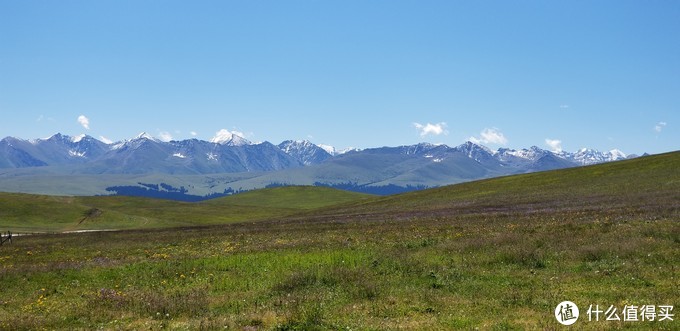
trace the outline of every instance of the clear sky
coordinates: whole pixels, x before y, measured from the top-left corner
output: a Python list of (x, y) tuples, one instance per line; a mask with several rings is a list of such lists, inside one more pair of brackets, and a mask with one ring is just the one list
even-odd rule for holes
[(0, 0), (0, 137), (43, 138), (57, 132), (72, 135), (85, 134), (114, 141), (134, 136), (143, 131), (164, 139), (211, 138), (221, 129), (240, 132), (249, 140), (278, 143), (287, 139), (305, 139), (342, 148), (392, 146), (427, 142), (457, 145), (471, 139), (492, 147), (523, 148), (533, 146), (574, 151), (584, 146), (604, 150), (617, 148), (627, 153), (656, 153), (680, 149), (680, 1), (580, 1), (369, 1), (225, 1), (122, 1), (34, 1)]

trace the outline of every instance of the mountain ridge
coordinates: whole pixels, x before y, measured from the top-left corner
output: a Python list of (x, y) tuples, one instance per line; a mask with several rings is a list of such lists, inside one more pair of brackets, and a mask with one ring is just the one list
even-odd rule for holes
[(232, 132), (227, 132), (220, 138), (209, 141), (194, 139), (162, 141), (144, 133), (134, 138), (107, 144), (87, 135), (72, 136), (57, 134), (45, 139), (27, 140), (11, 137), (0, 140), (0, 191), (35, 193), (52, 192), (77, 195), (94, 193), (107, 194), (109, 187), (136, 185), (138, 178), (154, 177), (154, 181), (142, 181), (156, 184), (167, 183), (177, 187), (185, 186), (190, 194), (205, 195), (283, 185), (322, 185), (355, 189), (361, 192), (378, 193), (381, 187), (391, 187), (390, 193), (439, 186), (492, 177), (573, 167), (633, 158), (617, 150), (602, 152), (591, 149), (583, 149), (572, 153), (563, 151), (553, 152), (535, 146), (519, 150), (500, 148), (496, 151), (469, 141), (454, 147), (441, 144), (422, 143), (392, 147), (387, 146), (339, 152), (330, 146), (317, 145), (307, 140), (287, 140), (277, 145), (267, 142), (252, 143)]
[[(94, 159), (104, 154), (126, 147), (138, 148), (145, 143), (150, 142), (161, 145), (172, 146), (179, 149), (170, 155), (182, 158), (187, 156), (178, 151), (189, 142), (233, 147), (256, 146), (266, 144), (270, 144), (299, 161), (300, 165), (311, 165), (321, 163), (327, 159), (351, 152), (359, 152), (372, 149), (391, 148), (387, 146), (362, 149), (351, 148), (344, 150), (338, 150), (332, 146), (312, 143), (308, 140), (286, 140), (277, 145), (267, 142), (253, 143), (233, 132), (227, 132), (208, 140), (193, 139), (162, 141), (144, 132), (133, 138), (107, 144), (91, 136), (83, 134), (75, 136), (70, 136), (58, 133), (46, 138), (27, 140), (9, 136), (0, 140), (0, 146), (11, 147), (19, 147), (34, 158), (43, 162), (38, 162), (34, 165), (28, 164), (14, 167), (25, 167), (61, 164), (51, 159), (49, 155), (41, 155), (40, 152), (49, 154), (49, 144), (55, 150), (55, 144), (61, 144), (71, 148), (67, 152), (56, 150), (51, 152), (52, 156), (61, 153), (60, 157), (77, 157), (89, 159)], [(407, 153), (417, 154), (421, 150), (446, 149), (454, 149), (466, 154), (477, 161), (481, 161), (491, 156), (504, 162), (513, 157), (524, 159), (535, 159), (536, 155), (550, 153), (560, 158), (583, 165), (614, 161), (634, 157), (635, 155), (629, 156), (617, 149), (603, 152), (588, 148), (583, 148), (575, 152), (558, 151), (554, 152), (542, 149), (536, 146), (532, 146), (528, 149), (517, 150), (506, 148), (500, 148), (495, 151), (485, 146), (467, 141), (460, 145), (453, 147), (443, 144), (420, 143), (412, 145), (405, 145), (394, 147), (408, 149)], [(10, 159), (6, 152), (0, 154), (3, 159)], [(29, 148), (28, 144), (35, 147), (38, 151)], [(9, 166), (4, 166), (0, 164), (0, 168), (12, 168)], [(212, 158), (206, 155), (207, 160)]]

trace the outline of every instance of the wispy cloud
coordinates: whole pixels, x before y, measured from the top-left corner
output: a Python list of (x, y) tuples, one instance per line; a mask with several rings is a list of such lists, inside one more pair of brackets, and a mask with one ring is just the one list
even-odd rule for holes
[(90, 130), (90, 120), (84, 115), (79, 115), (77, 119), (78, 123), (85, 128), (85, 129)]
[(190, 132), (191, 136), (196, 136), (199, 134), (197, 132), (193, 131)]
[(433, 135), (439, 135), (443, 134), (447, 136), (448, 132), (446, 129), (447, 124), (444, 122), (434, 124), (430, 123), (424, 124), (417, 123), (413, 123), (413, 126), (420, 132), (420, 136)]
[(479, 144), (488, 144), (507, 145), (508, 140), (501, 131), (497, 128), (486, 128), (480, 132), (480, 137), (470, 137), (468, 140), (474, 143)]
[(550, 139), (546, 138), (545, 140), (545, 144), (549, 146), (553, 152), (561, 152), (562, 150), (562, 141), (557, 139)]
[(559, 108), (564, 109), (568, 109), (569, 107), (569, 105), (565, 104), (561, 104), (559, 107)]
[(163, 132), (159, 132), (158, 138), (162, 141), (164, 142), (168, 142), (172, 140), (173, 138), (173, 137), (170, 133), (166, 131), (161, 131)]
[(660, 133), (667, 124), (666, 122), (661, 121), (656, 124), (653, 129), (658, 133)]
[(41, 122), (46, 121), (53, 122), (57, 121), (54, 118), (50, 117), (46, 117), (45, 115), (41, 114), (41, 116), (40, 114), (36, 120), (36, 122)]

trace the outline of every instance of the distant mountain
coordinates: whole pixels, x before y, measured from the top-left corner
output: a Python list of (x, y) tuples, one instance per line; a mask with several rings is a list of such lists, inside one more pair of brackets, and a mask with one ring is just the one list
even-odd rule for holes
[(28, 141), (11, 137), (7, 137), (0, 141), (0, 167), (5, 168), (12, 168), (35, 167), (46, 166), (49, 164), (35, 156), (39, 153), (36, 147)]
[(619, 160), (627, 158), (627, 155), (617, 149), (612, 150), (608, 152), (600, 152), (596, 150), (584, 148), (575, 153), (571, 153), (563, 152), (557, 153), (560, 157), (582, 165), (587, 165), (608, 162)]
[(424, 143), (406, 146), (373, 148), (349, 152), (326, 159), (324, 162), (299, 168), (261, 174), (238, 182), (243, 187), (262, 187), (274, 183), (280, 185), (327, 185), (335, 187), (351, 187), (363, 192), (377, 192), (367, 189), (371, 187), (385, 187), (393, 184), (403, 188), (412, 187), (431, 187), (505, 175), (574, 167), (582, 165), (569, 153), (558, 154), (535, 147), (521, 150), (501, 149), (495, 152), (483, 146), (469, 142), (453, 147)]
[(312, 143), (306, 140), (299, 141), (287, 140), (278, 145), (278, 148), (294, 158), (303, 165), (309, 165), (318, 164), (332, 157), (332, 155), (323, 148)]
[(134, 139), (114, 144), (110, 151), (99, 160), (94, 162), (88, 167), (84, 167), (84, 173), (133, 173), (138, 174), (151, 173), (184, 174), (233, 173), (239, 172), (272, 171), (303, 166), (296, 159), (288, 155), (274, 145), (268, 142), (253, 144), (236, 135), (220, 140), (214, 139), (210, 142), (194, 139), (179, 141), (162, 142), (141, 134)]
[(241, 146), (250, 145), (253, 143), (233, 132), (228, 131), (223, 129), (219, 131), (215, 137), (210, 140), (211, 143), (215, 143), (228, 146)]
[(336, 156), (355, 151), (360, 151), (360, 149), (352, 147), (350, 147), (342, 149), (338, 149), (333, 146), (321, 144), (317, 145), (317, 146), (323, 149), (332, 156)]
[[(237, 190), (277, 185), (317, 184), (359, 188), (364, 191), (372, 191), (371, 187), (413, 187), (430, 187), (498, 176), (579, 166), (614, 161), (631, 157), (617, 150), (602, 152), (590, 149), (582, 149), (574, 153), (564, 152), (553, 152), (536, 147), (518, 150), (503, 148), (493, 151), (484, 146), (469, 142), (454, 147), (424, 143), (414, 145), (338, 151), (331, 146), (317, 145), (305, 140), (299, 141), (288, 140), (276, 145), (267, 142), (253, 143), (235, 133), (224, 130), (210, 141), (194, 139), (164, 142), (142, 133), (134, 138), (110, 144), (106, 144), (92, 137), (84, 135), (73, 137), (57, 134), (45, 139), (27, 140), (9, 137), (0, 140), (0, 169), (21, 169), (20, 175), (29, 179), (22, 183), (13, 182), (12, 187), (30, 187), (37, 180), (30, 180), (31, 174), (57, 174), (68, 176), (105, 174), (110, 175), (152, 175), (160, 177), (193, 175), (210, 176), (178, 179), (169, 182), (179, 183), (202, 194), (215, 193), (230, 189)], [(3, 180), (20, 173), (6, 171), (0, 178), (0, 191), (4, 190)], [(104, 190), (98, 182), (96, 188), (89, 188), (87, 192)], [(129, 184), (127, 180), (109, 186)], [(76, 194), (74, 189), (63, 194)], [(58, 180), (52, 176), (48, 180)]]
[(60, 134), (56, 134), (48, 138), (29, 141), (11, 137), (7, 137), (0, 141), (0, 168), (16, 168), (31, 167), (53, 165), (65, 165), (82, 164), (97, 159), (109, 151), (109, 147), (104, 143), (92, 137), (84, 135), (73, 137)]

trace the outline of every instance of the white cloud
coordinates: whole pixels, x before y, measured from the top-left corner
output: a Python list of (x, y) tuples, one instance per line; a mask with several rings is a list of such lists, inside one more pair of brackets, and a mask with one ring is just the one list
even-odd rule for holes
[(190, 132), (191, 136), (196, 136), (199, 134), (197, 132), (193, 131)]
[(480, 137), (470, 137), (468, 140), (476, 144), (490, 144), (507, 145), (508, 140), (500, 130), (496, 128), (486, 128), (480, 132)]
[(84, 127), (85, 129), (90, 130), (90, 123), (89, 119), (85, 116), (84, 115), (80, 115), (77, 119), (78, 123)]
[(428, 123), (427, 124), (413, 123), (413, 126), (420, 132), (420, 136), (425, 136), (429, 134), (435, 135), (439, 135), (443, 134), (447, 136), (448, 132), (445, 128), (448, 125), (444, 122), (434, 124)]
[(553, 152), (561, 152), (562, 150), (562, 141), (557, 139), (550, 139), (546, 138), (545, 140), (545, 144), (549, 146)]
[(569, 107), (569, 105), (565, 104), (563, 104), (559, 106), (559, 108), (564, 109), (568, 109)]
[(100, 140), (106, 144), (112, 144), (113, 142), (113, 141), (103, 136), (99, 136)]
[(655, 131), (659, 133), (660, 133), (667, 124), (668, 123), (661, 121), (663, 122), (659, 122), (655, 125), (654, 130)]
[(164, 142), (168, 142), (172, 140), (173, 139), (172, 135), (168, 132), (165, 131), (161, 132), (160, 132), (158, 136), (159, 139)]

